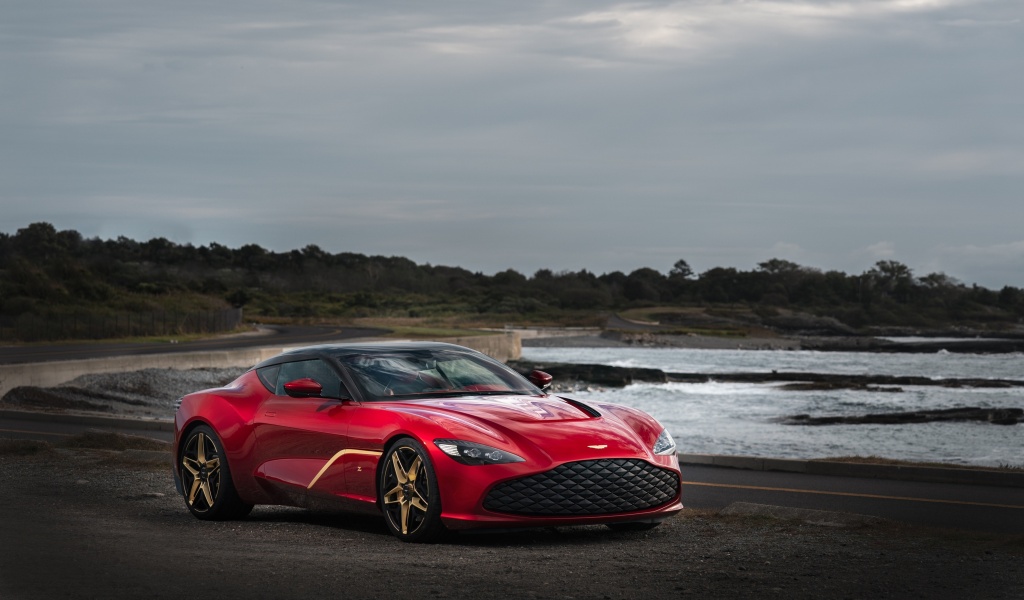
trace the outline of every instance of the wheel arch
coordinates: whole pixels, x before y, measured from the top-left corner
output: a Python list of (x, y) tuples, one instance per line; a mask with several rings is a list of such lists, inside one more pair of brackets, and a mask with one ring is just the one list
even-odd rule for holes
[(192, 431), (201, 425), (205, 425), (213, 429), (211, 424), (199, 418), (195, 418), (185, 424), (178, 434), (175, 437), (172, 459), (172, 469), (176, 488), (178, 492), (184, 495), (184, 489), (182, 485), (180, 457), (181, 457), (182, 448)]
[(180, 433), (177, 437), (174, 452), (176, 462), (181, 450), (182, 446), (187, 439), (189, 434), (196, 428), (201, 425), (205, 425), (216, 431), (213, 425), (204, 419), (198, 417), (185, 424)]
[(410, 438), (415, 440), (426, 447), (423, 441), (413, 434), (407, 431), (398, 431), (393, 433), (383, 441), (381, 458), (377, 463), (374, 482), (375, 497), (376, 497), (375, 503), (378, 508), (383, 511), (383, 500), (379, 492), (385, 464), (385, 459), (393, 446), (402, 438)]
[(198, 392), (184, 397), (175, 417), (176, 431), (174, 450), (175, 476), (180, 478), (180, 467), (178, 458), (188, 436), (197, 426), (204, 425), (210, 428), (218, 438), (235, 488), (241, 497), (251, 504), (263, 503), (263, 492), (250, 476), (255, 446), (254, 433), (251, 425), (256, 403), (243, 396), (225, 393), (221, 390), (210, 392)]

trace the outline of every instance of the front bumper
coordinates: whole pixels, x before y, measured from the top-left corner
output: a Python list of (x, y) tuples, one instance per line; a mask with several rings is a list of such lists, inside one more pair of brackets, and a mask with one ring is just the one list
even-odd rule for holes
[[(442, 498), (442, 519), (447, 527), (454, 529), (554, 526), (642, 521), (660, 521), (681, 511), (681, 477), (675, 456), (653, 456), (653, 460), (636, 458), (607, 458), (571, 461), (541, 469), (510, 465), (467, 467), (460, 465), (459, 473), (438, 473)], [(457, 470), (443, 467), (442, 471)]]

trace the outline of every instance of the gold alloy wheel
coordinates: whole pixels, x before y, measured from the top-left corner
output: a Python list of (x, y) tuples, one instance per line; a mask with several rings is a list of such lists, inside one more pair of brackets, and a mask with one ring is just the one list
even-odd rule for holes
[(183, 484), (187, 491), (186, 499), (191, 509), (197, 512), (205, 512), (211, 509), (216, 501), (220, 490), (221, 474), (221, 460), (219, 451), (213, 438), (200, 430), (191, 436), (185, 446), (181, 460)]
[(390, 459), (385, 465), (383, 489), (388, 490), (384, 493), (383, 500), (386, 515), (394, 527), (404, 535), (415, 533), (426, 521), (430, 497), (428, 476), (423, 459), (415, 448), (401, 445), (390, 453)]

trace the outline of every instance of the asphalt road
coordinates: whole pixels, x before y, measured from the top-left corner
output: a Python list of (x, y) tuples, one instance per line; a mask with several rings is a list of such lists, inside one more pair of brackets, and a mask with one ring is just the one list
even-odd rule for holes
[[(867, 515), (924, 526), (1010, 534), (1024, 534), (1024, 489), (1016, 488), (888, 480), (683, 465), (684, 503), (688, 508), (721, 509), (735, 502), (742, 502)], [(44, 440), (57, 443), (62, 438), (87, 431), (101, 429), (171, 441), (171, 431), (137, 428), (112, 428), (89, 423), (81, 424), (5, 418), (0, 418), (0, 437)]]
[(888, 480), (763, 471), (755, 471), (703, 466), (683, 466), (684, 504), (690, 508), (721, 509), (735, 501), (818, 510), (837, 511), (874, 516), (901, 522), (926, 526), (1012, 534), (1024, 534), (1024, 489), (1019, 488)]
[(25, 456), (0, 454), (0, 597), (4, 600), (49, 600), (53, 598), (251, 600), (255, 598), (358, 599), (405, 598), (654, 600), (688, 598), (774, 598), (790, 600), (833, 598), (1020, 598), (1024, 585), (1019, 543), (1005, 536), (960, 535), (885, 524), (846, 529), (771, 519), (717, 516), (709, 511), (687, 510), (648, 532), (615, 532), (603, 527), (568, 527), (456, 536), (435, 545), (403, 544), (390, 535), (380, 517), (360, 517), (279, 507), (258, 507), (244, 520), (220, 522), (193, 519), (169, 479), (166, 461), (126, 452), (122, 455), (78, 450)]
[(110, 357), (115, 356), (227, 350), (251, 347), (301, 345), (323, 343), (357, 338), (376, 337), (386, 334), (388, 330), (376, 328), (295, 326), (262, 326), (268, 333), (232, 335), (184, 342), (173, 344), (162, 342), (122, 343), (90, 343), (0, 346), (0, 364), (14, 364)]
[(173, 431), (138, 427), (110, 427), (95, 423), (67, 422), (62, 422), (32, 419), (22, 419), (0, 416), (0, 438), (40, 440), (58, 444), (61, 439), (91, 431), (111, 431), (127, 435), (143, 436), (169, 442), (173, 440)]

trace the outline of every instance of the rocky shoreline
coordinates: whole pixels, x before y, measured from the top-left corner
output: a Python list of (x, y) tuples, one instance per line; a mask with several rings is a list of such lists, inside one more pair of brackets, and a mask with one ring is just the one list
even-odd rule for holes
[[(536, 369), (544, 371), (554, 376), (553, 389), (556, 393), (573, 391), (593, 387), (622, 387), (635, 383), (701, 383), (716, 382), (780, 384), (783, 389), (796, 392), (824, 390), (848, 389), (878, 392), (899, 393), (904, 391), (901, 386), (928, 386), (950, 388), (1024, 388), (1024, 380), (963, 378), (934, 379), (918, 376), (862, 375), (786, 372), (688, 373), (666, 372), (659, 369), (617, 367), (605, 365), (513, 361), (508, 364), (524, 374)], [(1002, 425), (1013, 425), (1024, 422), (1024, 409), (1018, 408), (991, 409), (975, 407), (955, 407), (947, 409), (929, 410), (836, 417), (814, 417), (805, 414), (788, 417), (781, 421), (785, 424), (802, 425), (863, 424), (899, 424), (947, 421), (973, 421)]]
[(859, 388), (870, 385), (906, 386), (934, 386), (950, 388), (1001, 388), (1024, 387), (1024, 380), (1007, 379), (955, 378), (932, 379), (928, 377), (917, 376), (835, 374), (804, 372), (753, 372), (707, 373), (666, 372), (659, 369), (647, 368), (619, 367), (595, 364), (559, 363), (518, 360), (507, 364), (522, 373), (528, 373), (536, 368), (552, 375), (556, 380), (575, 381), (611, 387), (621, 387), (634, 383), (666, 383), (670, 382), (687, 383), (729, 382), (740, 383), (776, 383), (809, 384), (819, 387), (789, 388), (796, 390)]
[(965, 337), (953, 339), (948, 338), (907, 342), (896, 342), (877, 337), (852, 335), (839, 336), (782, 335), (773, 337), (759, 336), (716, 336), (693, 334), (680, 335), (650, 331), (631, 331), (607, 330), (597, 335), (587, 335), (531, 338), (522, 340), (523, 347), (639, 347), (732, 350), (809, 350), (827, 352), (931, 353), (948, 352), (952, 353), (997, 354), (1024, 352), (1024, 339), (1016, 338), (993, 339), (989, 338)]

